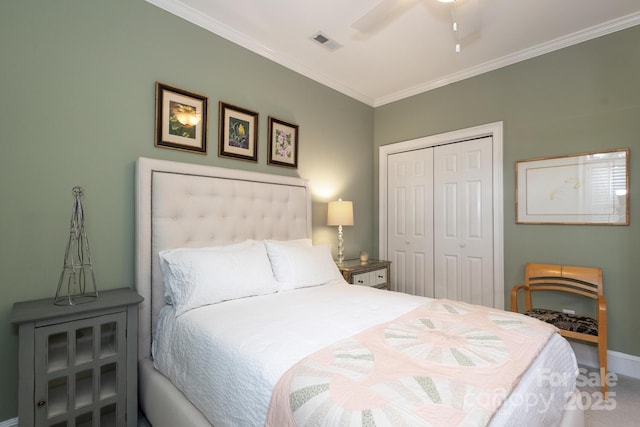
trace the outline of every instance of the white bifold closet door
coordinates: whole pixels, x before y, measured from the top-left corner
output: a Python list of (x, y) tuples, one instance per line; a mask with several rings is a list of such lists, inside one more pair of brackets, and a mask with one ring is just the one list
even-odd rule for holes
[(395, 290), (417, 295), (440, 298), (446, 298), (478, 304), (492, 306), (494, 297), (493, 262), (493, 228), (492, 137), (487, 137), (467, 141), (393, 154), (388, 158), (388, 253), (393, 263), (393, 282)]
[(430, 296), (434, 295), (433, 276), (433, 265), (434, 261), (433, 240), (433, 148), (391, 154), (388, 158), (388, 213), (387, 217), (388, 243), (388, 253), (391, 259), (393, 279), (391, 283), (394, 290), (415, 295)]

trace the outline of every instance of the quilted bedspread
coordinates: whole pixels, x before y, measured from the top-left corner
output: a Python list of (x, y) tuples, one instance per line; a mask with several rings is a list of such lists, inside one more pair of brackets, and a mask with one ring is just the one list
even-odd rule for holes
[(274, 389), (265, 425), (270, 427), (299, 426), (485, 426), (555, 331), (554, 327), (522, 315), (448, 300), (431, 300), (425, 304), (392, 321), (378, 325), (307, 356), (288, 370)]

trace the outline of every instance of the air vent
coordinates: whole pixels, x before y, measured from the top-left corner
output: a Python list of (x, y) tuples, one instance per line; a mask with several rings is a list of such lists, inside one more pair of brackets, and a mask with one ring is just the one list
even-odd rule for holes
[(329, 37), (325, 34), (321, 32), (318, 32), (312, 36), (311, 39), (328, 50), (333, 51), (343, 46), (337, 42)]

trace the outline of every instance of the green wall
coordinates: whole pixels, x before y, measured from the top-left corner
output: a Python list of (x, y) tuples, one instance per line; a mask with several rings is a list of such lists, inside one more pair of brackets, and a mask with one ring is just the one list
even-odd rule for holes
[[(105, 289), (134, 285), (134, 167), (137, 157), (142, 156), (301, 177), (312, 181), (313, 201), (314, 242), (335, 242), (337, 229), (326, 227), (326, 202), (341, 197), (355, 202), (355, 226), (345, 228), (346, 256), (356, 256), (361, 249), (372, 251), (373, 207), (372, 164), (373, 114), (374, 109), (280, 66), (140, 0), (47, 0), (3, 1), (0, 10), (0, 267), (0, 421), (17, 416), (17, 329), (8, 322), (13, 302), (54, 296), (62, 264), (72, 205), (71, 188), (77, 184), (86, 187), (84, 205), (98, 288)], [(155, 80), (209, 96), (209, 155), (203, 155), (154, 147)], [(259, 163), (218, 158), (217, 153), (218, 104), (220, 100), (259, 112)], [(299, 169), (295, 170), (266, 165), (268, 114), (300, 125)]]
[[(640, 68), (640, 26), (567, 48), (375, 109), (374, 119), (375, 163), (375, 208), (378, 202), (378, 149), (382, 145), (499, 121), (504, 121), (504, 234), (505, 300), (508, 305), (508, 293), (514, 284), (522, 282), (526, 261), (596, 266), (603, 267), (608, 311), (609, 350), (640, 356), (640, 337), (637, 329), (640, 319), (637, 303), (640, 299), (640, 207), (637, 202), (640, 198)], [(612, 149), (623, 147), (631, 148), (630, 187), (631, 226), (528, 225), (515, 225), (515, 189), (514, 167), (516, 160)], [(378, 224), (376, 219), (374, 243), (378, 243)]]
[[(633, 202), (640, 195), (635, 150), (640, 146), (640, 69), (640, 28), (627, 30), (385, 106), (374, 109), (338, 93), (188, 23), (141, 0), (50, 0), (2, 2), (0, 15), (0, 267), (3, 277), (0, 299), (0, 421), (17, 416), (17, 329), (8, 323), (13, 302), (54, 296), (66, 243), (74, 184), (86, 187), (84, 205), (99, 290), (134, 285), (134, 163), (141, 156), (302, 177), (312, 181), (314, 242), (334, 242), (336, 229), (325, 226), (327, 201), (340, 197), (354, 201), (356, 226), (345, 228), (346, 254), (352, 258), (362, 249), (377, 253), (377, 152), (380, 145), (497, 121), (504, 121), (505, 213), (505, 282), (507, 286), (520, 280), (526, 260), (600, 265), (604, 268), (610, 314), (610, 349), (640, 356), (638, 334), (631, 328), (640, 318), (632, 304), (640, 298), (634, 279), (640, 276), (638, 225), (640, 215)], [(631, 146), (631, 227), (514, 225), (513, 163), (518, 159)], [(206, 156), (154, 147), (154, 85), (156, 80), (209, 96), (209, 152)], [(221, 100), (260, 112), (259, 161), (254, 163), (217, 158), (217, 103)], [(273, 115), (300, 125), (300, 157), (298, 170), (266, 166), (267, 115)]]

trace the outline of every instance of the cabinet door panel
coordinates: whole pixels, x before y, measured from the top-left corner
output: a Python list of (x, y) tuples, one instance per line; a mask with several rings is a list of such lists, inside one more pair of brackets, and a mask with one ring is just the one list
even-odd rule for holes
[(126, 312), (117, 312), (78, 320), (70, 321), (35, 328), (35, 357), (34, 364), (35, 372), (34, 397), (36, 426), (47, 425), (60, 420), (83, 420), (88, 418), (99, 418), (101, 405), (105, 399), (115, 400), (115, 411), (114, 415), (118, 425), (124, 425), (126, 405)]
[(387, 269), (385, 268), (386, 269), (382, 269), (371, 272), (371, 277), (372, 285), (379, 285), (386, 284), (387, 280)]
[(369, 273), (361, 273), (359, 274), (354, 274), (353, 277), (353, 284), (358, 285), (366, 286), (370, 286), (370, 277)]

